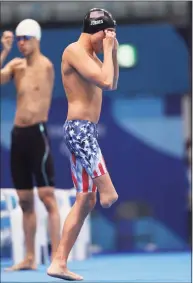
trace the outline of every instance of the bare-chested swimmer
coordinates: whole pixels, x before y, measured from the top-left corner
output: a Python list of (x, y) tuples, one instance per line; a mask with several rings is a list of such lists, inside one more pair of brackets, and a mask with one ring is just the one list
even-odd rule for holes
[[(50, 235), (52, 247), (52, 258), (56, 252), (60, 238), (60, 222), (59, 213), (54, 193), (54, 170), (49, 140), (46, 128), (46, 124), (52, 96), (52, 92), (54, 81), (54, 69), (52, 63), (41, 53), (40, 49), (41, 29), (38, 23), (31, 19), (27, 19), (18, 24), (16, 31), (16, 38), (19, 50), (23, 54), (24, 58), (16, 58), (10, 61), (5, 67), (1, 69), (1, 84), (4, 84), (13, 79), (17, 90), (17, 102), (14, 126), (11, 135), (11, 172), (14, 186), (17, 192), (23, 213), (23, 224), (25, 236), (26, 254), (24, 261), (7, 269), (9, 271), (32, 269), (36, 269), (35, 253), (36, 214), (34, 210), (33, 177), (35, 177), (36, 184), (39, 196), (48, 211)], [(12, 46), (13, 40), (13, 34), (10, 32), (4, 32), (2, 38), (3, 51), (1, 53), (1, 66)]]
[[(101, 205), (105, 208), (109, 207), (118, 199), (118, 195), (114, 187), (106, 167), (97, 139), (98, 135), (97, 130), (97, 124), (100, 116), (102, 100), (102, 89), (113, 90), (117, 88), (117, 84), (119, 73), (117, 58), (117, 49), (118, 45), (115, 28), (116, 24), (110, 13), (102, 9), (94, 9), (89, 11), (84, 20), (83, 32), (77, 42), (72, 43), (64, 50), (61, 68), (63, 84), (67, 96), (68, 104), (68, 112), (67, 119), (64, 125), (64, 134), (65, 142), (71, 154), (71, 164), (72, 178), (77, 191), (76, 201), (69, 214), (64, 224), (63, 233), (56, 255), (47, 271), (48, 275), (67, 280), (83, 280), (82, 276), (76, 274), (71, 272), (67, 269), (67, 259), (80, 231), (86, 217), (93, 209), (96, 203), (96, 187), (99, 192)], [(103, 63), (98, 59), (97, 54), (101, 52), (105, 53)]]

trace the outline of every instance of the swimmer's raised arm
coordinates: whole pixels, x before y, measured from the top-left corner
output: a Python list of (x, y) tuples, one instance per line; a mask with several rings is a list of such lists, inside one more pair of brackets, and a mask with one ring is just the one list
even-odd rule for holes
[[(115, 37), (115, 42), (112, 54), (113, 58), (114, 72), (113, 85), (112, 89), (109, 90), (116, 90), (117, 88), (118, 81), (119, 77), (119, 66), (117, 56), (118, 45), (119, 45), (117, 40)], [(96, 59), (101, 67), (102, 68), (103, 63), (101, 61), (98, 57), (94, 58)]]
[(5, 67), (0, 70), (0, 83), (1, 85), (4, 84), (8, 83), (13, 77), (14, 75), (14, 68), (15, 68), (20, 64), (22, 59), (18, 58), (15, 58), (5, 65)]
[[(8, 31), (5, 31), (2, 36), (1, 41), (3, 48), (3, 49), (0, 55), (0, 66), (1, 68), (3, 64), (12, 47), (14, 37), (12, 32)], [(8, 63), (7, 64), (4, 68), (0, 70), (0, 84), (4, 84), (10, 81), (13, 76), (13, 70), (14, 66), (17, 62), (17, 59), (14, 59)]]
[(3, 49), (0, 55), (0, 66), (1, 68), (3, 64), (12, 47), (14, 37), (12, 32), (8, 31), (5, 31), (2, 36), (1, 39), (1, 43), (3, 47)]
[(103, 42), (104, 50), (104, 61), (101, 68), (94, 61), (79, 44), (75, 44), (71, 45), (66, 49), (65, 54), (65, 58), (71, 66), (77, 70), (84, 78), (91, 82), (95, 84), (99, 87), (103, 89), (112, 89), (113, 84), (114, 70), (112, 56), (112, 51), (114, 43), (114, 38), (105, 38)]
[(118, 81), (119, 77), (119, 66), (117, 58), (118, 42), (116, 38), (115, 39), (114, 47), (113, 51), (112, 56), (113, 54), (113, 60), (114, 70), (114, 74), (113, 85), (112, 90), (116, 90), (117, 88)]
[(3, 64), (7, 57), (8, 53), (7, 51), (3, 49), (0, 55), (0, 68), (1, 68)]

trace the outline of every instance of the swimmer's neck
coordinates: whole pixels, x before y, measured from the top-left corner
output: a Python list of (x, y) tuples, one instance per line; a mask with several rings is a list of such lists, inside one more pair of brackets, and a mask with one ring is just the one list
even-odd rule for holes
[(38, 49), (34, 51), (32, 51), (34, 52), (29, 55), (25, 57), (27, 65), (33, 65), (34, 62), (38, 59), (41, 54), (40, 50)]
[(92, 47), (92, 45), (90, 39), (90, 34), (85, 33), (81, 33), (80, 37), (79, 37), (78, 41), (85, 49), (89, 54), (93, 56), (94, 54), (95, 56), (95, 53)]

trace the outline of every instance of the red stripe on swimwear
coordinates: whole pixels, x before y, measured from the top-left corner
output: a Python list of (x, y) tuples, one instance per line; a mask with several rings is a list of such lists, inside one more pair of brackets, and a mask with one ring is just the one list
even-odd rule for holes
[(89, 184), (89, 178), (87, 173), (85, 169), (86, 168), (83, 168), (82, 173), (83, 192), (88, 192)]

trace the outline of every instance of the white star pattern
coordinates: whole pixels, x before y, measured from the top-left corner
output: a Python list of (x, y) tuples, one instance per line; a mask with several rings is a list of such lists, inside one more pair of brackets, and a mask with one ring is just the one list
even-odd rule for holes
[(74, 134), (74, 130), (73, 129), (69, 131), (70, 135), (73, 136)]
[(93, 149), (96, 149), (96, 144), (93, 144)]
[(88, 146), (89, 145), (89, 141), (87, 140), (85, 140), (85, 146)]

